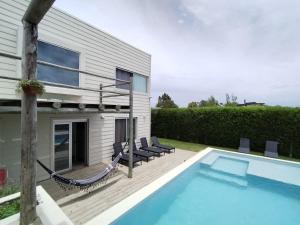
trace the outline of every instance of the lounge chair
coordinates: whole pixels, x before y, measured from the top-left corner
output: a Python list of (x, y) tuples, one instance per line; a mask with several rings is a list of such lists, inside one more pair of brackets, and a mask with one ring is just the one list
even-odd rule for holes
[(175, 147), (167, 145), (160, 144), (160, 143), (157, 137), (156, 136), (152, 136), (151, 138), (152, 142), (152, 146), (160, 148), (166, 150), (167, 153), (171, 153), (174, 149), (174, 154), (175, 152)]
[(133, 154), (139, 157), (146, 159), (147, 163), (149, 160), (149, 159), (153, 158), (154, 159), (155, 154), (152, 152), (151, 152), (140, 150), (137, 149), (135, 141), (133, 143)]
[(163, 149), (155, 147), (149, 147), (147, 140), (145, 137), (141, 138), (140, 137), (141, 145), (140, 149), (142, 149), (142, 150), (154, 153), (156, 157), (157, 155), (159, 158), (162, 153), (165, 154), (165, 151)]
[[(123, 152), (123, 148), (121, 143), (119, 141), (118, 143), (114, 143), (113, 145), (114, 153), (112, 157), (113, 160), (116, 156), (118, 156), (120, 152), (122, 152), (122, 156), (119, 162), (124, 165), (127, 165), (128, 167), (129, 161), (129, 155)], [(133, 167), (134, 167), (136, 163), (140, 162), (142, 165), (142, 158), (133, 155)]]
[(278, 158), (278, 145), (279, 143), (275, 141), (266, 141), (266, 146), (264, 154), (265, 156), (274, 158)]
[(240, 138), (240, 142), (239, 151), (241, 153), (250, 153), (250, 140), (247, 138)]

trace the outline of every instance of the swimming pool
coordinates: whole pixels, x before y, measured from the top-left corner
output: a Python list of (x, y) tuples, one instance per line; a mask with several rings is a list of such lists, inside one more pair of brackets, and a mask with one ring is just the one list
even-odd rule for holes
[(183, 224), (190, 225), (194, 224), (203, 225), (293, 225), (300, 224), (300, 188), (299, 184), (300, 168), (298, 164), (289, 163), (256, 157), (213, 150), (208, 153), (198, 161), (194, 163), (182, 173), (150, 195), (116, 220), (111, 224), (118, 225), (138, 224), (149, 225), (181, 225)]

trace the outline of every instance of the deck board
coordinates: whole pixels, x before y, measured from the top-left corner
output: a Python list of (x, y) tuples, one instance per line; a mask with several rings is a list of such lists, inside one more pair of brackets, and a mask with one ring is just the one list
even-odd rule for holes
[[(147, 185), (193, 156), (196, 153), (189, 151), (181, 150), (177, 149), (175, 154), (167, 154), (159, 158), (156, 158), (148, 163), (145, 162), (140, 166), (135, 167), (133, 171), (133, 179), (127, 179), (127, 166), (119, 166), (119, 171), (115, 176), (109, 179), (106, 185), (102, 185), (88, 193), (86, 192), (80, 192), (77, 190), (68, 191), (66, 192), (60, 189), (56, 183), (50, 180), (44, 181), (41, 184), (57, 202), (69, 218), (76, 224), (83, 224), (98, 215), (105, 210)], [(77, 170), (67, 174), (66, 176), (77, 178), (82, 178), (93, 175), (105, 167), (106, 163), (102, 163), (92, 166)]]

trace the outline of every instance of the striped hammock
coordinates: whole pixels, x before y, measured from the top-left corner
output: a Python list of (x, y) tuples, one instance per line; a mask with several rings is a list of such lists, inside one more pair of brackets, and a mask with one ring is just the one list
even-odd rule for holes
[(122, 153), (118, 153), (120, 154), (114, 159), (112, 163), (107, 166), (104, 170), (92, 177), (91, 177), (84, 179), (75, 179), (67, 178), (46, 167), (41, 161), (37, 160), (38, 164), (49, 174), (51, 179), (53, 179), (58, 183), (60, 187), (66, 191), (66, 190), (70, 190), (75, 188), (79, 188), (81, 190), (85, 190), (91, 187), (93, 187), (101, 183), (105, 182), (108, 178), (110, 176), (114, 173), (115, 173), (117, 169), (117, 165), (119, 161), (122, 156)]

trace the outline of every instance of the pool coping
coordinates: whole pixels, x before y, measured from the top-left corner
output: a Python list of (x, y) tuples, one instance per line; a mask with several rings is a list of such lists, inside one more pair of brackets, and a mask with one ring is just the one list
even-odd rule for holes
[(113, 206), (87, 222), (85, 225), (97, 225), (99, 224), (104, 225), (108, 225), (117, 220), (121, 216), (141, 202), (177, 176), (183, 172), (192, 165), (198, 161), (212, 151), (218, 151), (223, 152), (230, 153), (234, 155), (241, 155), (253, 158), (267, 160), (280, 162), (290, 164), (296, 165), (300, 167), (300, 163), (286, 160), (270, 158), (266, 157), (242, 153), (229, 151), (216, 148), (207, 147), (207, 148), (198, 153), (175, 168), (165, 174), (156, 180), (149, 184), (133, 194), (129, 196)]

